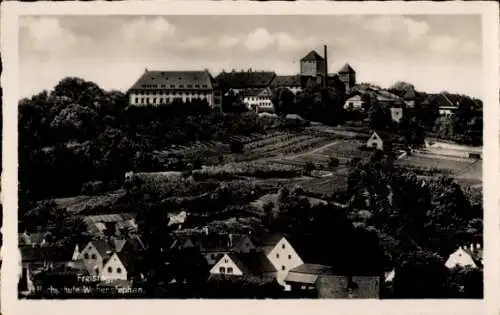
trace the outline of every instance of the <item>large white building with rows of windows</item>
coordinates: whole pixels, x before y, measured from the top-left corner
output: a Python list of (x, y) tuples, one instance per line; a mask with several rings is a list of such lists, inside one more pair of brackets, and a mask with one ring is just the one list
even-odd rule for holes
[(210, 106), (214, 106), (215, 102), (214, 97), (214, 88), (212, 82), (212, 78), (210, 74), (207, 70), (203, 71), (148, 71), (147, 69), (129, 91), (129, 99), (130, 105), (141, 106), (156, 105), (172, 103), (175, 100), (189, 101), (198, 100), (206, 100)]

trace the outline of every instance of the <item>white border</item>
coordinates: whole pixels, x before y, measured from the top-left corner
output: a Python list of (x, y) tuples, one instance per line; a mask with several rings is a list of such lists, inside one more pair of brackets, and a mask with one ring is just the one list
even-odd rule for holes
[[(287, 315), (298, 314), (366, 314), (498, 314), (499, 284), (499, 210), (498, 187), (500, 171), (499, 140), (499, 33), (498, 4), (494, 2), (334, 2), (264, 2), (150, 1), (133, 2), (39, 2), (31, 3), (3, 2), (1, 10), (1, 51), (4, 70), (1, 81), (4, 92), (4, 139), (3, 143), (4, 163), (2, 186), (4, 213), (4, 245), (2, 249), (3, 262), (1, 288), (2, 314), (108, 314), (118, 311), (121, 315), (142, 313), (153, 314), (181, 314), (215, 312), (227, 314), (264, 314), (272, 312), (282, 312)], [(18, 254), (17, 247), (17, 121), (18, 16), (23, 15), (160, 15), (303, 15), (418, 14), (477, 14), (483, 16), (483, 67), (484, 137), (483, 185), (484, 189), (485, 281), (485, 297), (482, 301), (462, 300), (306, 300), (301, 301), (283, 300), (276, 301), (228, 300), (124, 300), (17, 301)]]

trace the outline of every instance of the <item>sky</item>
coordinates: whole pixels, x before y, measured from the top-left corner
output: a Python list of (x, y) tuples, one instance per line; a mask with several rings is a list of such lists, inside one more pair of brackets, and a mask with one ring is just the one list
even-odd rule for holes
[(45, 89), (50, 90), (64, 77), (72, 76), (95, 82), (104, 89), (125, 91), (132, 86), (146, 68), (152, 70), (210, 70), (215, 77), (221, 70), (272, 70), (279, 74), (298, 74), (299, 60), (313, 49), (323, 55), (323, 45), (328, 45), (328, 57), (329, 73), (335, 73), (347, 62), (356, 70), (358, 82), (370, 82), (387, 88), (398, 81), (408, 81), (421, 91), (432, 92), (449, 91), (481, 98), (482, 81), (481, 18), (475, 15), (425, 15), (403, 16), (399, 15), (275, 16), (230, 16), (226, 15), (214, 16), (25, 16), (20, 19), (19, 52), (20, 97), (28, 97)]

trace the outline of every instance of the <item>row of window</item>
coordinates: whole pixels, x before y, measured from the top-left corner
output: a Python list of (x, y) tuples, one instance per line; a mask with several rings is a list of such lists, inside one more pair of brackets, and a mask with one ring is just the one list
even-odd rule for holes
[(220, 267), (219, 270), (220, 273), (223, 274), (228, 273), (226, 274), (231, 274), (233, 273), (233, 269), (232, 267), (228, 267), (226, 271), (226, 268), (224, 267)]
[[(142, 98), (136, 97), (134, 100), (136, 105), (137, 104), (164, 104), (173, 102), (175, 99), (179, 100), (183, 99), (178, 97), (160, 98)], [(195, 97), (190, 97), (189, 100), (196, 99), (203, 99), (206, 97), (203, 95), (198, 96), (200, 97), (193, 96)]]
[(199, 96), (197, 95), (209, 97), (211, 95), (213, 95), (211, 93), (194, 91), (193, 92), (187, 91), (182, 92), (178, 91), (176, 92), (162, 93), (158, 92), (156, 93), (148, 92), (140, 93), (136, 93), (135, 96), (150, 96), (148, 97), (157, 96), (161, 96), (165, 97), (170, 96), (168, 97), (175, 96), (182, 96), (184, 95), (189, 96), (193, 95), (194, 96)]
[(136, 91), (135, 94), (140, 95), (164, 95), (168, 95), (172, 94), (175, 95), (188, 94), (188, 95), (192, 93), (193, 95), (204, 94), (208, 92), (206, 91), (166, 91), (155, 90), (151, 91)]
[(270, 100), (269, 97), (261, 96), (257, 96), (259, 97), (247, 97), (247, 100), (251, 101), (264, 100)]
[[(194, 84), (189, 84), (185, 85), (181, 84), (177, 85), (173, 84), (171, 84), (170, 83), (169, 88), (184, 88), (185, 86), (188, 88), (208, 88), (208, 85), (206, 84), (201, 84), (203, 85), (198, 84), (192, 85)], [(141, 86), (144, 88), (167, 88), (167, 85), (165, 84), (145, 84)]]
[[(279, 253), (277, 253), (276, 256), (277, 259), (281, 258), (280, 257)], [(288, 259), (291, 260), (291, 254), (288, 254)]]
[[(116, 273), (120, 274), (121, 272), (122, 274), (122, 270), (119, 266), (117, 269), (116, 267)], [(113, 269), (112, 267), (108, 267), (107, 269), (108, 273), (113, 273)]]
[[(90, 259), (96, 260), (97, 258), (96, 254), (92, 254), (90, 257), (92, 258)], [(84, 256), (85, 259), (89, 259), (89, 254), (87, 253), (85, 253)]]

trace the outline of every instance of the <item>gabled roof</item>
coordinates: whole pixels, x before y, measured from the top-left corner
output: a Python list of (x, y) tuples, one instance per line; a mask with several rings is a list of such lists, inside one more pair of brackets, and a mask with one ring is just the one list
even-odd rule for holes
[(250, 89), (246, 89), (240, 94), (244, 94), (242, 95), (248, 97), (257, 96), (269, 96), (271, 95), (271, 91), (267, 88), (252, 88)]
[(332, 268), (329, 266), (317, 264), (303, 264), (289, 271), (285, 281), (288, 282), (302, 283), (309, 284), (313, 284), (317, 281), (319, 276), (324, 275), (328, 275), (332, 274)]
[(395, 136), (391, 133), (384, 130), (375, 130), (377, 131), (373, 131), (372, 135), (375, 134), (377, 134), (380, 139), (384, 142), (389, 142), (393, 141), (394, 137)]
[(264, 273), (275, 272), (276, 270), (275, 268), (269, 260), (263, 253), (257, 252), (251, 252), (249, 253), (229, 253), (228, 255), (243, 273), (248, 275), (260, 275)]
[(355, 73), (354, 69), (347, 63), (337, 72), (342, 73)]
[(212, 80), (209, 73), (206, 69), (205, 71), (145, 71), (142, 75), (132, 87), (130, 90), (147, 89), (191, 89), (212, 89)]
[(312, 50), (305, 56), (300, 60), (303, 61), (322, 61), (325, 59), (320, 55), (316, 52), (317, 51)]
[(273, 80), (271, 83), (271, 86), (276, 87), (300, 87), (301, 85), (301, 80), (300, 75), (277, 75)]
[(215, 79), (217, 86), (223, 89), (238, 89), (257, 88), (261, 88), (268, 87), (276, 75), (274, 72), (267, 71), (235, 72), (223, 72), (218, 75)]

